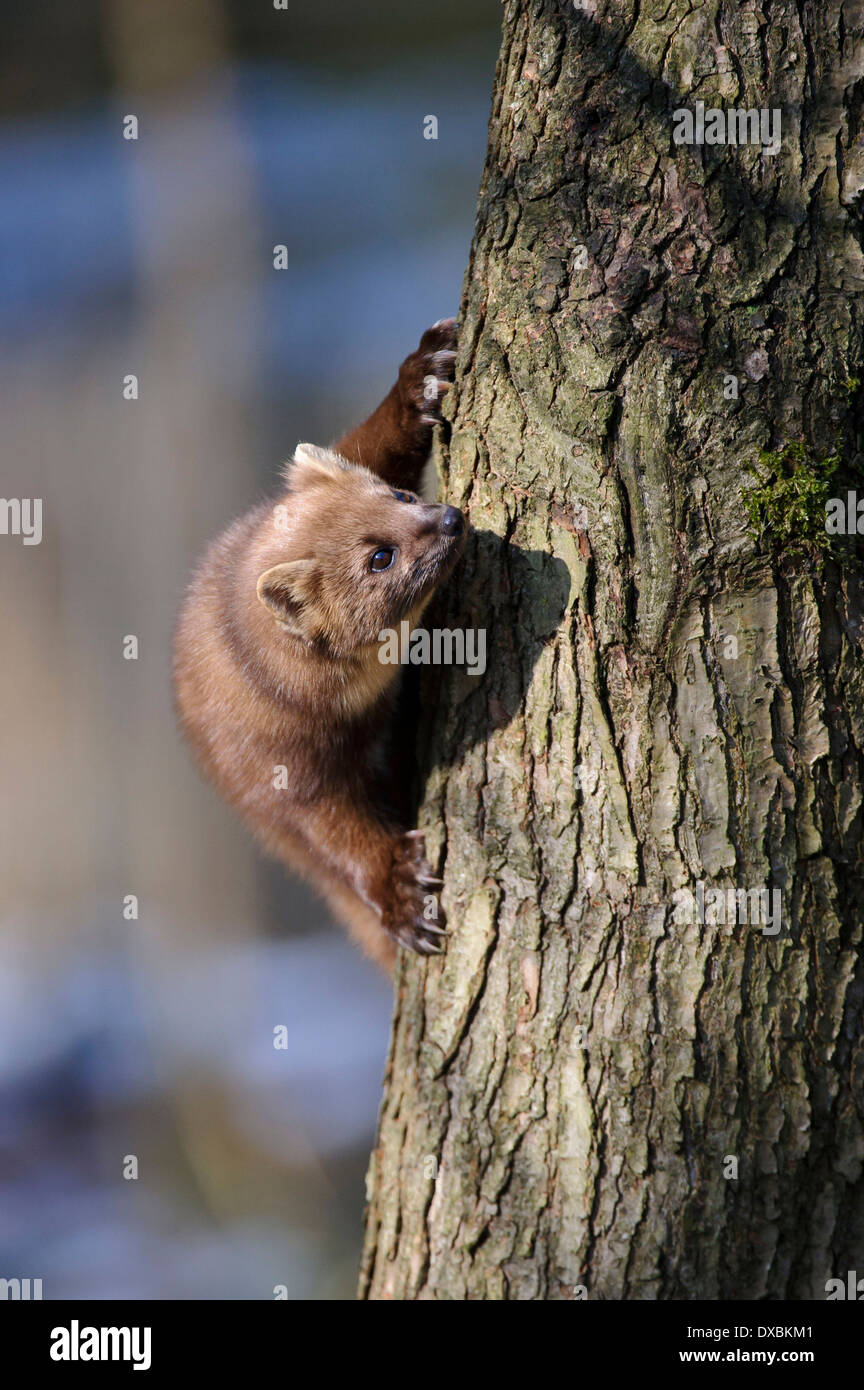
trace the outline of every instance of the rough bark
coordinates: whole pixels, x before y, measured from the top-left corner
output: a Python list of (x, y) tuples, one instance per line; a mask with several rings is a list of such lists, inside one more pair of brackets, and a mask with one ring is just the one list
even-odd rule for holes
[[(441, 856), (452, 939), (442, 961), (402, 961), (377, 1149), (372, 1158), (361, 1296), (378, 1299), (824, 1299), (826, 1278), (864, 1267), (863, 962), (864, 592), (856, 540), (791, 555), (750, 534), (742, 503), (748, 461), (798, 438), (818, 457), (840, 434), (846, 464), (862, 446), (862, 191), (862, 4), (586, 0), (584, 8), (543, 0), (507, 4), (472, 255), (465, 286), (451, 439), (441, 458), (447, 498), (468, 508), (476, 533), (462, 580), (447, 597), (446, 624), (487, 627), (490, 665), (481, 680), (457, 673), (425, 682), (439, 694), (425, 749), (423, 824)], [(713, 107), (782, 108), (782, 150), (773, 158), (752, 147), (674, 145), (671, 112), (700, 100)], [(773, 937), (755, 923), (676, 921), (680, 891), (705, 887), (780, 889), (783, 925)], [(738, 399), (723, 398), (728, 373), (740, 378)]]

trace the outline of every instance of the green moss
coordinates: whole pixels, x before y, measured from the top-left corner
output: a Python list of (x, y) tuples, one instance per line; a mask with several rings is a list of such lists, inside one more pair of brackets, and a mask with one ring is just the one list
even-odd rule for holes
[(760, 450), (758, 465), (749, 464), (747, 470), (755, 481), (743, 492), (743, 503), (750, 524), (749, 529), (756, 539), (772, 548), (786, 552), (815, 552), (832, 548), (833, 539), (825, 531), (826, 505), (833, 492), (833, 483), (841, 461), (839, 451), (817, 458), (808, 444), (800, 440), (788, 443), (779, 451)]

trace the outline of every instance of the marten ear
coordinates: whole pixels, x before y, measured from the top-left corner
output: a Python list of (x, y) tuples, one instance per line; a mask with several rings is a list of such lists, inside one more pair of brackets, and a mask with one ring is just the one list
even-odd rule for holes
[(258, 599), (288, 631), (306, 640), (311, 640), (315, 634), (311, 611), (314, 594), (313, 580), (317, 563), (311, 559), (299, 559), (294, 561), (277, 564), (260, 575), (256, 587)]
[(285, 466), (285, 477), (292, 491), (298, 491), (306, 486), (340, 477), (352, 469), (352, 465), (330, 450), (307, 443), (299, 443), (292, 459)]

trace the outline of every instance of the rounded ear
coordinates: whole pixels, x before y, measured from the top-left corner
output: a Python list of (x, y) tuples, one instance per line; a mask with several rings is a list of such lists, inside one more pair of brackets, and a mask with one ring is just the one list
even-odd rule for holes
[(285, 466), (284, 475), (292, 491), (297, 492), (306, 487), (338, 478), (351, 471), (353, 466), (331, 450), (306, 443), (299, 443), (291, 460)]
[(313, 580), (316, 570), (316, 562), (311, 559), (299, 559), (289, 562), (277, 564), (260, 575), (256, 588), (258, 599), (287, 630), (306, 640), (311, 640), (315, 633), (312, 610), (314, 594)]

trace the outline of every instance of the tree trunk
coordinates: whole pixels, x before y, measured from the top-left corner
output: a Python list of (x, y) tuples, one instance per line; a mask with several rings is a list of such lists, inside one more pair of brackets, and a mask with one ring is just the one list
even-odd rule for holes
[[(824, 478), (862, 481), (862, 220), (862, 5), (664, 0), (507, 3), (487, 157), (463, 302), (451, 438), (441, 457), (447, 499), (468, 508), (475, 533), (463, 574), (445, 600), (446, 625), (488, 629), (486, 674), (424, 673), (424, 704), (435, 712), (423, 751), (429, 856), (440, 850), (451, 939), (441, 960), (402, 960), (378, 1146), (372, 1158), (361, 1296), (378, 1299), (824, 1299), (826, 1279), (864, 1268), (864, 964), (859, 956), (864, 904), (864, 707), (862, 542), (841, 535), (827, 548)], [(675, 144), (673, 111), (706, 107), (782, 110), (782, 147)], [(764, 483), (749, 521), (742, 499), (752, 462)]]

